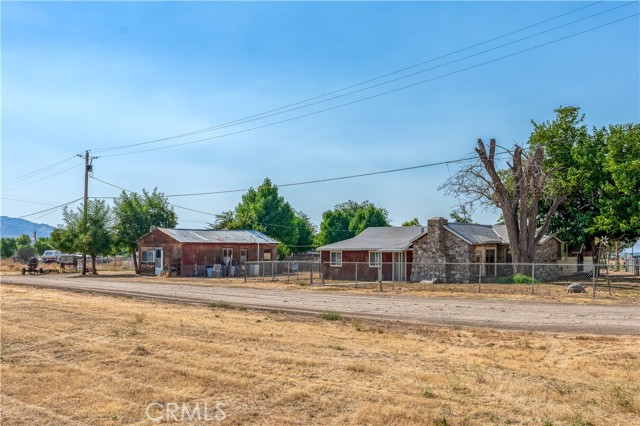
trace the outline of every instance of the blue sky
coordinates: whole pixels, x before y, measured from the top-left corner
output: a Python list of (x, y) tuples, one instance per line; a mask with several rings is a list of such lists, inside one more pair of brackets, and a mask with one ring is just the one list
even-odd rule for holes
[[(551, 120), (558, 105), (580, 106), (590, 126), (640, 121), (639, 16), (558, 41), (562, 38), (639, 13), (638, 3), (600, 2), (316, 2), (236, 2), (104, 2), (2, 2), (2, 214), (18, 218), (83, 197), (83, 161), (72, 156), (91, 148), (96, 178), (130, 190), (157, 189), (169, 195), (257, 187), (266, 176), (281, 184), (394, 169), (457, 159), (471, 153), (478, 138), (495, 138), (504, 146), (525, 142), (532, 129), (530, 121)], [(280, 194), (319, 225), (322, 212), (345, 200), (368, 200), (388, 210), (394, 226), (417, 216), (424, 224), (429, 217), (447, 216), (457, 201), (437, 189), (458, 166), (454, 164), (339, 181), (281, 188)], [(288, 113), (201, 134), (120, 150), (102, 150), (165, 138), (226, 123), (305, 100), (445, 55), (450, 55), (374, 83), (420, 71), (417, 75)], [(180, 227), (200, 228), (213, 221), (212, 214), (235, 208), (243, 192), (171, 198), (170, 202), (211, 215), (176, 208)], [(98, 180), (90, 180), (90, 196), (115, 197), (121, 191)], [(61, 223), (61, 209), (25, 218), (54, 225)], [(458, 53), (451, 53), (552, 18), (556, 19)], [(490, 224), (499, 216), (496, 211), (478, 211), (473, 219)], [(350, 102), (408, 85), (414, 86), (342, 107)], [(171, 148), (164, 147), (205, 138), (213, 139)], [(38, 175), (23, 176), (66, 160)], [(295, 117), (333, 107), (337, 108), (300, 118)]]

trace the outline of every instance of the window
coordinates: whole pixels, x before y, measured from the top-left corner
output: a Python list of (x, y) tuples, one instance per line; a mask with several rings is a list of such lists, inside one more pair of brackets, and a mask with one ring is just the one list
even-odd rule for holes
[(234, 249), (228, 248), (223, 248), (223, 258), (232, 258), (233, 250)]
[(154, 250), (152, 249), (143, 249), (141, 252), (141, 262), (146, 263), (150, 263), (154, 262)]
[(334, 251), (330, 252), (330, 266), (342, 266), (342, 252), (340, 251)]
[(369, 254), (369, 266), (372, 267), (380, 267), (382, 264), (382, 254), (383, 253), (379, 252), (370, 251)]
[(268, 251), (266, 250), (264, 251), (263, 260), (267, 261), (271, 261), (271, 252), (270, 250)]
[(245, 263), (247, 260), (247, 249), (240, 249), (240, 259), (241, 263)]

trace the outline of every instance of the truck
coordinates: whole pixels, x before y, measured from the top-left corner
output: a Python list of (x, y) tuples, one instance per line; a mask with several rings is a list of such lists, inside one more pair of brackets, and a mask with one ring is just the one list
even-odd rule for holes
[(40, 258), (41, 262), (45, 263), (46, 264), (50, 263), (59, 262), (60, 261), (60, 257), (62, 254), (60, 250), (45, 250), (41, 256)]

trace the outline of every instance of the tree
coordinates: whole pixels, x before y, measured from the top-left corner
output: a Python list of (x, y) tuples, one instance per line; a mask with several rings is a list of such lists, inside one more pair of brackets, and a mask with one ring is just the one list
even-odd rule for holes
[(402, 226), (419, 226), (421, 225), (418, 219), (419, 218), (413, 218), (412, 220), (402, 223)]
[(36, 253), (41, 254), (46, 250), (50, 250), (54, 249), (52, 242), (50, 237), (39, 237), (33, 244), (34, 247), (36, 251)]
[(137, 260), (137, 240), (150, 231), (151, 227), (161, 227), (174, 228), (177, 223), (177, 216), (163, 193), (159, 192), (155, 189), (150, 193), (143, 189), (142, 194), (122, 192), (119, 198), (115, 200), (114, 214), (115, 218), (114, 231), (116, 245), (128, 251), (132, 256), (136, 273), (140, 273), (140, 267)]
[(15, 258), (25, 263), (31, 258), (35, 256), (36, 256), (36, 251), (34, 247), (30, 245), (22, 245), (17, 247), (15, 254)]
[(458, 223), (472, 223), (472, 208), (465, 204), (460, 204), (458, 207), (450, 212), (450, 218)]
[(293, 247), (293, 252), (304, 252), (310, 250), (314, 247), (314, 239), (316, 231), (316, 227), (311, 222), (309, 217), (304, 213), (296, 210), (293, 225), (297, 231), (297, 239), (295, 247)]
[(63, 210), (63, 218), (64, 224), (57, 228), (52, 232), (51, 237), (53, 244), (62, 250), (68, 252), (82, 252), (91, 255), (93, 274), (97, 274), (96, 265), (96, 256), (108, 253), (111, 248), (112, 239), (111, 230), (111, 218), (110, 209), (104, 200), (89, 200), (87, 207), (87, 221), (85, 225), (83, 218), (83, 208), (79, 207), (76, 211), (69, 210), (66, 206)]
[(17, 243), (15, 238), (6, 237), (0, 239), (0, 258), (8, 258), (13, 256), (17, 248)]
[(557, 110), (559, 116), (566, 117), (564, 121), (579, 129), (565, 132), (581, 135), (574, 138), (573, 143), (567, 143), (559, 147), (552, 123), (544, 123), (536, 126), (536, 137), (532, 139), (533, 143), (548, 148), (548, 156), (546, 160), (565, 173), (558, 173), (556, 178), (571, 185), (571, 191), (567, 200), (555, 213), (550, 224), (550, 230), (558, 234), (559, 238), (571, 244), (590, 246), (594, 262), (598, 264), (601, 251), (599, 242), (605, 235), (611, 240), (627, 242), (640, 236), (640, 138), (640, 124), (611, 125), (607, 128), (593, 129), (590, 134), (585, 126), (580, 125), (584, 117), (577, 108), (568, 107)]
[(386, 209), (377, 207), (368, 201), (358, 203), (350, 200), (346, 202), (336, 205), (334, 209), (323, 212), (319, 233), (316, 239), (317, 245), (324, 245), (354, 237), (368, 227), (383, 226), (389, 226), (388, 213)]
[[(279, 241), (278, 250), (279, 256), (282, 257), (297, 249), (298, 237), (298, 229), (295, 222), (296, 212), (291, 206), (278, 192), (278, 187), (271, 182), (269, 178), (265, 178), (262, 184), (255, 189), (251, 188), (242, 196), (242, 200), (236, 207), (234, 211), (234, 218), (232, 222), (226, 221), (225, 224), (228, 229), (251, 229), (259, 231)], [(225, 212), (218, 216), (228, 219), (229, 212)]]
[[(448, 194), (453, 194), (468, 199), (470, 203), (479, 202), (499, 208), (502, 212), (508, 235), (514, 264), (533, 262), (537, 245), (547, 231), (552, 217), (558, 207), (567, 198), (567, 193), (562, 191), (554, 191), (553, 179), (553, 170), (542, 166), (545, 152), (543, 147), (538, 147), (528, 150), (516, 145), (513, 151), (509, 151), (510, 161), (506, 170), (498, 170), (496, 163), (496, 141), (491, 139), (488, 151), (483, 141), (479, 139), (475, 151), (478, 156), (475, 162), (463, 167), (444, 184)], [(539, 211), (540, 203), (546, 196), (549, 200), (549, 208), (544, 212)], [(542, 218), (541, 225), (538, 221), (540, 213)]]
[(215, 215), (215, 222), (209, 225), (209, 229), (218, 230), (232, 229), (234, 225), (235, 215), (233, 210), (229, 210)]
[(17, 246), (27, 246), (31, 245), (31, 237), (27, 234), (23, 234), (16, 238), (16, 242)]

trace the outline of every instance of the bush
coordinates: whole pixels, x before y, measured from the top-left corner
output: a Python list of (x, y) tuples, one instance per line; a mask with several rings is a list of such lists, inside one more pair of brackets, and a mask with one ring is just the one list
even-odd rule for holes
[(329, 311), (322, 314), (322, 318), (326, 320), (333, 321), (340, 320), (342, 319), (341, 315), (335, 312)]
[[(500, 284), (532, 284), (532, 277), (524, 274), (516, 274), (499, 278), (495, 281)], [(539, 280), (533, 280), (534, 283), (539, 283)]]

